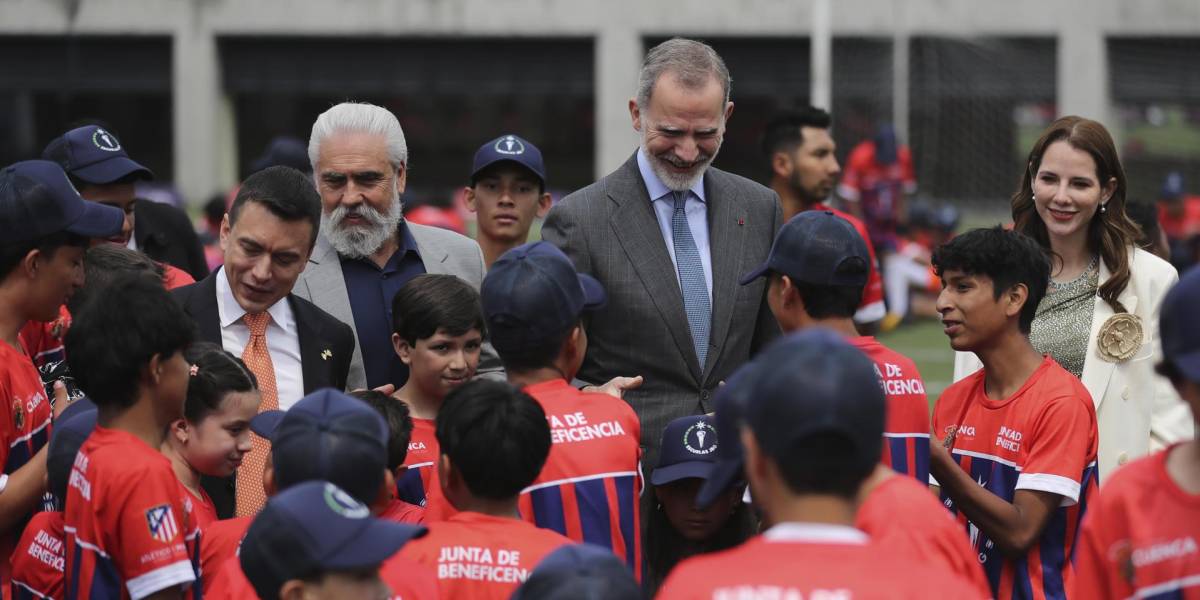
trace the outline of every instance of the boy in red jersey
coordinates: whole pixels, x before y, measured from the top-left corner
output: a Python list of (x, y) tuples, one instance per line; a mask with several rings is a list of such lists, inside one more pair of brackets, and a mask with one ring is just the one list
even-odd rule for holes
[(848, 222), (829, 211), (808, 211), (791, 218), (778, 232), (767, 260), (758, 268), (741, 279), (743, 286), (764, 275), (769, 278), (767, 303), (785, 333), (812, 327), (829, 328), (845, 336), (849, 342), (871, 358), (888, 401), (882, 462), (897, 472), (910, 476), (923, 483), (927, 481), (929, 470), (928, 442), (929, 434), (928, 404), (922, 380), (912, 360), (880, 344), (874, 337), (858, 336), (853, 317), (868, 276), (871, 257), (863, 239)]
[(1026, 235), (998, 228), (973, 230), (940, 247), (932, 259), (944, 286), (936, 304), (954, 350), (976, 352), (985, 368), (945, 390), (935, 406), (933, 431), (946, 439), (931, 439), (931, 474), (946, 506), (956, 513), (971, 539), (997, 598), (1074, 598), (1074, 570), (1071, 564), (1079, 522), (1096, 486), (1097, 425), (1093, 403), (1083, 384), (1049, 357), (1039, 356), (1027, 339), (1030, 326), (1049, 280), (1050, 262), (1038, 244)]
[[(331, 389), (322, 389), (304, 397), (287, 411), (263, 411), (251, 420), (251, 429), (272, 444), (263, 479), (268, 497), (308, 481), (324, 481), (332, 483), (351, 497), (369, 508), (374, 516), (389, 520), (385, 513), (392, 499), (395, 483), (387, 466), (387, 424), (377, 411), (362, 401)], [(204, 532), (206, 550), (201, 564), (206, 592), (229, 587), (234, 581), (222, 583), (223, 564), (230, 561), (251, 522), (251, 517), (241, 517), (211, 524)], [(435, 596), (436, 582), (426, 570), (410, 561), (386, 561), (381, 575), (394, 591), (406, 598), (429, 598)]]
[(63, 598), (65, 558), (62, 506), (66, 496), (68, 480), (76, 454), (95, 426), (97, 411), (88, 401), (89, 406), (71, 414), (64, 414), (57, 417), (48, 447), (47, 464), (47, 485), (49, 493), (54, 497), (55, 510), (39, 512), (30, 520), (12, 556), (12, 598), (19, 600), (32, 600), (36, 598)]
[(571, 539), (610, 548), (635, 572), (641, 572), (641, 538), (639, 534), (640, 458), (640, 422), (630, 405), (605, 394), (582, 392), (570, 385), (582, 363), (588, 344), (581, 320), (587, 310), (602, 307), (606, 300), (603, 288), (593, 277), (577, 273), (569, 258), (548, 242), (537, 242), (510, 249), (492, 266), (480, 290), (492, 341), (505, 367), (509, 381), (537, 400), (544, 410), (551, 429), (552, 447), (538, 478), (521, 494), (520, 513), (526, 521), (555, 531)]
[[(361, 390), (348, 394), (374, 408), (384, 419), (388, 427), (387, 450), (387, 468), (397, 482), (401, 480), (407, 469), (404, 465), (413, 430), (413, 422), (407, 405), (382, 392), (374, 390)], [(395, 522), (417, 524), (423, 523), (425, 519), (425, 508), (396, 497), (390, 497), (386, 507), (378, 516)], [(391, 485), (390, 490), (395, 490), (397, 486)], [(389, 491), (389, 497), (395, 494)]]
[(394, 523), (373, 517), (368, 507), (331, 482), (309, 481), (294, 486), (271, 498), (250, 527), (242, 544), (239, 562), (257, 597), (265, 600), (288, 599), (336, 600), (345, 599), (383, 600), (395, 593), (381, 576), (381, 565), (410, 540), (425, 533), (423, 527)]
[(440, 445), (439, 478), (446, 498), (459, 512), (445, 521), (428, 523), (428, 535), (405, 546), (399, 555), (423, 564), (437, 574), (440, 597), (444, 599), (507, 600), (545, 555), (571, 541), (555, 532), (521, 521), (517, 512), (519, 493), (536, 479), (551, 448), (551, 436), (545, 413), (536, 401), (505, 382), (478, 380), (466, 384), (450, 393), (437, 417), (437, 437)]
[(405, 464), (408, 470), (399, 478), (398, 493), (401, 500), (427, 508), (427, 517), (442, 520), (454, 511), (441, 496), (435, 466), (439, 453), (435, 433), (435, 420), (446, 394), (469, 380), (475, 375), (486, 330), (478, 292), (463, 280), (451, 275), (426, 274), (415, 277), (401, 288), (392, 301), (393, 346), (400, 359), (409, 369), (408, 381), (394, 395), (408, 406), (414, 424)]
[[(1080, 598), (1200, 598), (1200, 441), (1186, 441), (1129, 464), (1116, 471), (1092, 503), (1085, 518), (1076, 560)], [(1164, 299), (1159, 320), (1164, 360), (1157, 370), (1169, 378), (1196, 418), (1200, 415), (1200, 322), (1196, 318), (1196, 307), (1200, 305), (1200, 268), (1193, 268), (1182, 277)]]
[(77, 314), (65, 340), (69, 366), (80, 387), (98, 407), (98, 424), (78, 453), (69, 480), (64, 521), (66, 540), (66, 596), (72, 598), (181, 598), (198, 576), (186, 541), (194, 529), (193, 515), (187, 513), (170, 461), (158, 451), (170, 423), (182, 417), (190, 370), (182, 351), (191, 343), (193, 333), (186, 314), (172, 301), (160, 282), (141, 275), (116, 280), (104, 293), (93, 297)]
[(834, 332), (816, 329), (785, 336), (758, 358), (746, 379), (745, 424), (740, 431), (745, 453), (745, 470), (758, 502), (774, 525), (760, 536), (734, 549), (685, 560), (669, 575), (660, 592), (659, 600), (731, 598), (923, 598), (931, 597), (978, 598), (968, 582), (943, 569), (926, 566), (888, 548), (869, 545), (866, 534), (853, 527), (858, 489), (879, 463), (886, 402), (870, 360)]

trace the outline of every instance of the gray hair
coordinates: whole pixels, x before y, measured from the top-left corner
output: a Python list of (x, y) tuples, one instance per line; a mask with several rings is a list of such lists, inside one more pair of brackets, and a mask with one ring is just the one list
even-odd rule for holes
[(710, 77), (715, 77), (722, 86), (726, 104), (730, 99), (731, 81), (729, 72), (722, 58), (708, 45), (698, 41), (675, 37), (659, 44), (648, 52), (643, 62), (639, 76), (637, 100), (638, 107), (643, 110), (648, 106), (655, 84), (662, 75), (669, 72), (675, 75), (684, 86), (691, 90), (702, 88), (708, 81)]
[(308, 155), (315, 175), (319, 156), (320, 145), (327, 136), (340, 132), (363, 132), (385, 136), (390, 164), (397, 170), (407, 164), (407, 146), (404, 133), (398, 120), (394, 114), (385, 108), (367, 103), (343, 102), (332, 107), (320, 115), (313, 125), (308, 146)]

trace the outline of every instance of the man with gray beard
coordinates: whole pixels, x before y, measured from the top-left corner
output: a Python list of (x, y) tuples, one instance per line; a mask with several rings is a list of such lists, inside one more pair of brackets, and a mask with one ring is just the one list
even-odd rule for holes
[(779, 332), (767, 304), (767, 287), (763, 280), (740, 287), (738, 278), (765, 260), (782, 219), (776, 193), (754, 182), (710, 167), (720, 147), (731, 110), (729, 73), (720, 57), (704, 43), (676, 38), (658, 45), (647, 54), (640, 73), (637, 95), (628, 102), (633, 126), (641, 135), (641, 147), (625, 164), (601, 180), (564, 198), (550, 211), (541, 234), (571, 257), (579, 271), (597, 278), (608, 292), (608, 306), (593, 312), (586, 326), (589, 347), (578, 378), (595, 384), (619, 375), (644, 377), (641, 386), (626, 390), (624, 396), (641, 417), (645, 464), (656, 464), (659, 439), (666, 424), (679, 417), (712, 411), (711, 397), (721, 381)]
[[(415, 276), (426, 273), (453, 274), (478, 289), (483, 279), (484, 265), (481, 250), (473, 240), (450, 231), (406, 222), (402, 213), (401, 195), (406, 185), (408, 155), (404, 133), (396, 117), (386, 109), (371, 104), (346, 102), (336, 105), (320, 115), (313, 126), (308, 151), (322, 205), (320, 233), (308, 265), (296, 285), (296, 293), (353, 327), (357, 341), (347, 383), (349, 389), (394, 385), (398, 390), (408, 378), (408, 370), (393, 348), (391, 306), (396, 292)], [(500, 371), (498, 358), (487, 344), (479, 364), (479, 373)]]

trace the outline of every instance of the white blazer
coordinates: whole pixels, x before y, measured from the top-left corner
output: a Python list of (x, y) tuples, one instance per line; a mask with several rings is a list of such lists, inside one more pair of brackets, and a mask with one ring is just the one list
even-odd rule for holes
[[(1181, 440), (1192, 439), (1194, 432), (1192, 416), (1169, 382), (1153, 371), (1162, 358), (1159, 330), (1159, 314), (1164, 296), (1179, 278), (1175, 268), (1165, 261), (1141, 249), (1133, 249), (1131, 255), (1131, 278), (1118, 299), (1129, 312), (1140, 318), (1144, 333), (1143, 346), (1131, 359), (1119, 363), (1107, 362), (1098, 354), (1097, 339), (1100, 328), (1114, 313), (1110, 305), (1097, 295), (1081, 381), (1091, 394), (1096, 409), (1099, 435), (1098, 467), (1101, 483), (1118, 467), (1129, 461)], [(954, 380), (958, 380), (983, 367), (974, 353), (956, 352)], [(1112, 275), (1102, 259), (1100, 263), (1099, 286)]]

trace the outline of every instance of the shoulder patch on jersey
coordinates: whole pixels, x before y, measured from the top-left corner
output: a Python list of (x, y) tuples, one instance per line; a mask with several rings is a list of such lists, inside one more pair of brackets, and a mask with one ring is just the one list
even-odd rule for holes
[(170, 543), (178, 534), (179, 530), (175, 520), (174, 513), (170, 504), (164, 504), (147, 509), (146, 516), (148, 527), (152, 538), (163, 543)]

